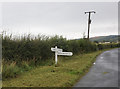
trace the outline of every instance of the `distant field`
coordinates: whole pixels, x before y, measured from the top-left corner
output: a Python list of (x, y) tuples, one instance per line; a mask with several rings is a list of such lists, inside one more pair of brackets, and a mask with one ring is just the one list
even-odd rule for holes
[(108, 36), (103, 36), (93, 37), (89, 39), (92, 41), (104, 42), (108, 41), (106, 42), (115, 42), (120, 41), (120, 35), (110, 35)]
[(94, 60), (95, 61), (97, 54), (98, 56), (101, 52), (105, 51), (103, 50), (101, 51), (100, 51), (84, 54), (75, 55), (71, 57), (58, 57), (59, 61), (58, 67), (55, 67), (55, 65), (47, 66), (40, 66), (33, 69), (18, 76), (16, 77), (18, 78), (7, 79), (3, 81), (3, 87), (70, 87), (74, 85), (81, 77), (87, 73), (89, 69), (93, 64)]

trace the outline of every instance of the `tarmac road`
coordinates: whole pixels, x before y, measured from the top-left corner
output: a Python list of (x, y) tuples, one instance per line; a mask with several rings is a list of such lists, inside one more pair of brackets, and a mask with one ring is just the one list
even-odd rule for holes
[(120, 50), (120, 47), (119, 49), (117, 48), (115, 49), (114, 49), (107, 51), (104, 52), (97, 57), (96, 61), (93, 66), (92, 66), (90, 70), (78, 83), (73, 86), (75, 87), (118, 87), (118, 55), (120, 55), (120, 52), (117, 51)]

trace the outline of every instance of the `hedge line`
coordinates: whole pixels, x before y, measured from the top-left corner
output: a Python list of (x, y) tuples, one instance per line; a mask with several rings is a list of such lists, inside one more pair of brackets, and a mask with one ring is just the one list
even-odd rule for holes
[(25, 60), (23, 61), (28, 61), (33, 59), (37, 62), (39, 61), (43, 61), (49, 59), (54, 56), (52, 51), (50, 50), (52, 46), (53, 47), (58, 46), (58, 48), (62, 48), (64, 52), (65, 51), (69, 51), (73, 52), (73, 54), (83, 53), (92, 52), (94, 51), (103, 49), (108, 48), (120, 47), (120, 44), (116, 44), (112, 43), (108, 44), (97, 44), (96, 46), (96, 44), (85, 39), (73, 40), (66, 40), (68, 39), (61, 37), (63, 36), (58, 36), (50, 37), (42, 35), (38, 35), (37, 37), (33, 37), (30, 35), (26, 35), (28, 36), (24, 36), (17, 38), (19, 37), (13, 38), (11, 37), (13, 36), (6, 36), (2, 37), (2, 55), (3, 59), (7, 61), (7, 60), (10, 61), (17, 61), (17, 62), (21, 61)]

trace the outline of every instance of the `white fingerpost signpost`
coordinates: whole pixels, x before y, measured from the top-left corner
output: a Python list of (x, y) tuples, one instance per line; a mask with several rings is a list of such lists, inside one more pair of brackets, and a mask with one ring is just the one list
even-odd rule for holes
[(55, 64), (57, 64), (58, 58), (57, 60), (57, 55), (63, 55), (68, 56), (72, 56), (74, 54), (71, 52), (63, 52), (63, 49), (56, 48), (58, 47), (56, 45), (55, 48), (50, 48), (52, 49), (50, 50), (55, 52)]

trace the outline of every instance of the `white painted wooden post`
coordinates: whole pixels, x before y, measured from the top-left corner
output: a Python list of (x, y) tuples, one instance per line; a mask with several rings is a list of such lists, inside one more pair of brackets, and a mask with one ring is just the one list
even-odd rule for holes
[[(55, 52), (55, 64), (57, 64), (57, 50)], [(56, 47), (55, 45), (55, 49), (57, 49), (57, 45)]]

